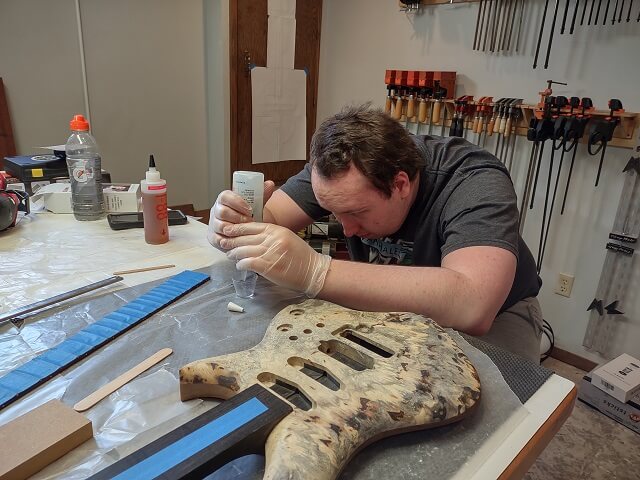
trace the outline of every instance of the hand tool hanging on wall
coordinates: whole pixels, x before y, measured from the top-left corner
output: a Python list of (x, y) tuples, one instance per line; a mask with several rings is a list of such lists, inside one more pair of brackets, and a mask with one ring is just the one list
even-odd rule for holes
[(585, 23), (584, 22), (587, 6), (588, 0), (584, 0), (583, 8), (581, 16), (580, 26), (581, 26)]
[(395, 92), (395, 84), (396, 70), (391, 70), (387, 69), (385, 72), (385, 83), (387, 91), (387, 95), (385, 103), (384, 111), (391, 116), (392, 114), (392, 106), (394, 102)]
[(511, 102), (516, 99), (511, 98), (507, 98), (503, 103), (500, 108), (500, 114), (494, 126), (494, 133), (497, 133), (497, 136), (495, 152), (496, 157), (504, 164), (505, 162), (503, 155), (505, 142), (505, 137), (504, 135), (509, 115), (509, 109)]
[(615, 24), (616, 16), (616, 15), (618, 11), (619, 0), (616, 0), (615, 4), (611, 21), (612, 26), (613, 25)]
[[(434, 96), (433, 94), (434, 101), (432, 102), (431, 121), (429, 132), (430, 132), (432, 124), (437, 124), (440, 120), (442, 109), (443, 100), (446, 96), (446, 92), (440, 85), (439, 81), (434, 80)], [(446, 116), (446, 107), (444, 113), (442, 120), (442, 127), (441, 136), (444, 136), (444, 131)]]
[(525, 0), (520, 0), (520, 10), (518, 24), (518, 31), (515, 46), (515, 50), (517, 54), (518, 50), (520, 42), (522, 27), (524, 10), (524, 6)]
[[(580, 0), (576, 0), (574, 11), (573, 15), (570, 29), (569, 33), (572, 34), (574, 33), (575, 25), (576, 20), (579, 6), (580, 2)], [(584, 0), (585, 2), (587, 1), (585, 0)]]
[(505, 111), (506, 105), (513, 99), (509, 98), (504, 98), (497, 101), (498, 112), (492, 130), (491, 134), (496, 134), (496, 140), (494, 154), (497, 157), (501, 141), (500, 132), (500, 126), (503, 125), (503, 129), (504, 131), (505, 119)]
[[(564, 154), (574, 149), (571, 167), (573, 166), (573, 162), (577, 148), (577, 144), (582, 136), (586, 122), (581, 127), (581, 123), (572, 112), (581, 104), (579, 97), (572, 97), (569, 101), (570, 110), (568, 117), (559, 117), (556, 121), (554, 128), (562, 128), (563, 132), (560, 134), (554, 132), (554, 136), (562, 138), (561, 143), (558, 148), (562, 148), (562, 152), (557, 171), (547, 224), (545, 230), (544, 241), (542, 245), (542, 250), (539, 263), (542, 264), (547, 243), (559, 182), (563, 164)], [(566, 101), (566, 97), (556, 97), (556, 106), (559, 102), (559, 99)], [(568, 149), (566, 146), (568, 142), (572, 142)], [(571, 176), (571, 169), (568, 175)], [(556, 146), (554, 142), (554, 150)], [(560, 100), (561, 104), (564, 101)]]
[(607, 0), (607, 2), (603, 18), (603, 23), (601, 24), (605, 25), (606, 23), (607, 17), (609, 10), (610, 4), (610, 0)]
[(569, 6), (570, 0), (565, 0), (565, 4), (562, 22), (560, 33), (561, 35), (564, 34), (569, 8)]
[(484, 25), (484, 19), (486, 12), (486, 6), (488, 2), (483, 1), (485, 0), (480, 0), (478, 13), (476, 21), (476, 25), (474, 37), (473, 50), (477, 50), (479, 46), (479, 40), (482, 36), (482, 32)]
[(533, 182), (534, 178), (534, 171), (536, 171), (538, 152), (542, 153), (541, 144), (542, 146), (550, 134), (548, 128), (553, 125), (543, 119), (532, 117), (527, 132), (527, 140), (533, 142), (532, 145), (523, 194), (521, 200), (519, 215), (519, 232), (522, 234), (527, 211), (527, 204), (532, 193)]
[(485, 133), (484, 141), (486, 139), (486, 129), (492, 109), (491, 104), (493, 101), (493, 97), (481, 97), (478, 102), (477, 109), (480, 116), (480, 120), (478, 124), (474, 130), (477, 135), (477, 144), (480, 146), (483, 132)]
[[(476, 26), (474, 35), (473, 50), (494, 52), (494, 53), (510, 51), (516, 22), (518, 23), (517, 30), (517, 37), (515, 41), (515, 51), (518, 52), (524, 8), (524, 0), (481, 0), (478, 10), (476, 21)], [(519, 20), (515, 19), (519, 16)]]
[(625, 0), (622, 0), (622, 3), (619, 11), (618, 22), (619, 24), (622, 20), (622, 16), (625, 4)]
[[(598, 185), (607, 145), (612, 140), (614, 130), (620, 121), (620, 117), (615, 117), (614, 113), (622, 114), (624, 111), (622, 104), (619, 99), (611, 99), (608, 104), (610, 111), (610, 115), (602, 119), (592, 122), (590, 127), (588, 143), (588, 151), (590, 155), (594, 156), (601, 152), (599, 164), (595, 184), (596, 188)], [(595, 150), (591, 147), (595, 145), (599, 145)]]
[(598, 23), (600, 11), (602, 3), (602, 0), (598, 0), (598, 5), (596, 13), (596, 16), (594, 21), (594, 25), (597, 25)]
[(552, 137), (553, 133), (554, 121), (552, 118), (551, 109), (555, 101), (555, 97), (549, 95), (544, 98), (544, 103), (543, 118), (538, 121), (535, 125), (535, 138), (540, 144), (537, 161), (535, 177), (533, 181), (533, 186), (531, 192), (531, 201), (528, 209), (533, 209), (535, 196), (544, 150), (545, 143)]
[(385, 103), (384, 112), (390, 115), (391, 111), (392, 95), (392, 91), (391, 87), (387, 84), (387, 95)]
[(589, 16), (588, 20), (587, 25), (591, 25), (592, 20), (593, 16), (594, 9), (596, 1), (597, 0), (592, 0)]
[(544, 68), (546, 69), (548, 68), (551, 49), (552, 44), (554, 36), (556, 22), (559, 4), (559, 0), (555, 0), (555, 5), (553, 18), (551, 26), (551, 30), (549, 36)]
[(565, 132), (565, 137), (574, 140), (569, 150), (573, 149), (571, 161), (566, 183), (560, 215), (563, 215), (565, 209), (567, 196), (578, 146), (580, 140), (583, 136), (586, 128), (586, 126), (590, 119), (590, 115), (586, 112), (592, 110), (593, 106), (592, 100), (587, 97), (583, 97), (580, 102), (582, 113), (574, 117), (567, 128), (571, 130)]
[(449, 132), (449, 136), (463, 137), (465, 132), (465, 120), (469, 112), (469, 102), (473, 102), (473, 96), (466, 95), (458, 98), (454, 101), (455, 106), (454, 115), (452, 119)]
[[(504, 135), (505, 143), (508, 145), (505, 153), (505, 159), (510, 149), (509, 159), (506, 165), (508, 170), (511, 171), (512, 164), (517, 140), (517, 135), (515, 131), (522, 115), (520, 106), (524, 99), (514, 99), (510, 104), (508, 118), (505, 129)], [(512, 146), (508, 146), (510, 142)]]
[(560, 175), (560, 171), (564, 154), (563, 141), (556, 143), (557, 141), (562, 139), (564, 134), (564, 126), (567, 118), (561, 115), (561, 111), (568, 103), (567, 97), (561, 96), (546, 98), (553, 98), (553, 106), (556, 110), (555, 115), (552, 115), (553, 125), (551, 136), (551, 149), (548, 175), (543, 208), (543, 212), (538, 249), (537, 266), (538, 274), (541, 270), (543, 257), (545, 232), (549, 229), (550, 223), (550, 212), (548, 221), (547, 216), (551, 183), (553, 173), (555, 152), (558, 150), (563, 149), (558, 169), (558, 176)]
[(534, 60), (533, 67), (534, 70), (537, 66), (538, 58), (543, 35), (544, 27), (546, 21), (546, 17), (548, 8), (549, 0), (545, 0), (545, 4), (539, 32)]
[(616, 328), (624, 314), (626, 299), (634, 300), (638, 290), (634, 286), (634, 276), (638, 271), (638, 255), (635, 251), (640, 233), (640, 136), (634, 153), (624, 168), (625, 179), (612, 231), (609, 235), (610, 242), (606, 245), (606, 255), (595, 297), (587, 309), (591, 314), (583, 342), (584, 347), (597, 351), (607, 358), (611, 358), (622, 352), (616, 352), (612, 344)]

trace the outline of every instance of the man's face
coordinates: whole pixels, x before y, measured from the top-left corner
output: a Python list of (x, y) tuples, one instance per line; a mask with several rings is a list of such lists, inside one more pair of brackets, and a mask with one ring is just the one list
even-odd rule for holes
[(406, 201), (408, 184), (408, 179), (403, 171), (397, 175), (401, 177), (399, 182), (397, 177), (393, 187), (391, 197), (387, 197), (376, 189), (371, 183), (358, 169), (351, 165), (349, 170), (331, 179), (324, 178), (312, 169), (311, 180), (313, 191), (320, 206), (334, 214), (343, 227), (344, 232), (347, 237), (356, 236), (364, 238), (382, 238), (396, 232), (404, 221), (410, 206)]

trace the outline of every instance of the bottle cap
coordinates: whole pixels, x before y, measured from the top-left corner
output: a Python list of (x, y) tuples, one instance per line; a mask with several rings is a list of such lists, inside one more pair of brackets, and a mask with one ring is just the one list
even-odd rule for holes
[(70, 122), (70, 126), (71, 130), (82, 131), (88, 131), (89, 129), (89, 123), (85, 118), (83, 115), (74, 115), (73, 119)]
[(163, 183), (163, 180), (161, 179), (160, 172), (156, 169), (154, 157), (153, 155), (150, 155), (149, 162), (149, 168), (146, 174), (146, 179), (147, 183)]

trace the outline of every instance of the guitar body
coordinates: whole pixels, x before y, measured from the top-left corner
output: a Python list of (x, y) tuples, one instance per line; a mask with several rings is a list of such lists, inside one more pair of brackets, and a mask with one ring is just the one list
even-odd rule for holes
[(261, 342), (249, 350), (193, 362), (180, 369), (180, 389), (182, 401), (197, 397), (228, 398), (256, 383), (260, 383), (293, 404), (295, 410), (276, 425), (266, 441), (265, 479), (305, 479), (330, 480), (335, 478), (359, 449), (384, 437), (407, 431), (430, 428), (458, 421), (473, 410), (480, 398), (480, 383), (476, 370), (452, 338), (433, 321), (412, 313), (377, 313), (356, 311), (318, 300), (308, 300), (301, 304), (287, 307), (274, 318)]

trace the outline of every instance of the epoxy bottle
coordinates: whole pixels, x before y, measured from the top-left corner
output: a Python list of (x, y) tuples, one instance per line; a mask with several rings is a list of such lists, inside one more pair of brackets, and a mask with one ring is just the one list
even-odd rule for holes
[(262, 172), (242, 171), (235, 171), (233, 174), (233, 181), (232, 190), (243, 198), (249, 205), (252, 209), (253, 215), (253, 221), (258, 222), (262, 222), (263, 208), (264, 184), (264, 176)]
[(149, 168), (146, 174), (146, 178), (141, 183), (145, 241), (150, 244), (161, 244), (165, 243), (169, 240), (168, 217), (166, 180), (161, 179), (160, 174), (155, 165), (154, 156), (150, 154), (149, 163)]

